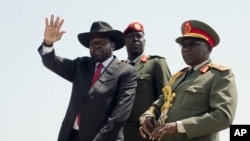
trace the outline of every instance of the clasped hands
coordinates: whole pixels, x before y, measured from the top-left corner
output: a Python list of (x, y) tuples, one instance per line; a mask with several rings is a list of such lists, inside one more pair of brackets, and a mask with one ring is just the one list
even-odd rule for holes
[(149, 139), (153, 141), (156, 140), (160, 141), (163, 137), (164, 135), (168, 134), (177, 133), (177, 124), (176, 122), (172, 122), (164, 124), (161, 124), (158, 122), (152, 117), (148, 116), (149, 117), (144, 117), (140, 118), (140, 124), (139, 131), (142, 137), (145, 138), (149, 137)]

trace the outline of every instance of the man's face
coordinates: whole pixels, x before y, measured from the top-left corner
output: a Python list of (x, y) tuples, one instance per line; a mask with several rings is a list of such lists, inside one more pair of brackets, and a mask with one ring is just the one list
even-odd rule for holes
[(136, 56), (136, 57), (140, 55), (144, 52), (145, 42), (144, 33), (142, 32), (132, 32), (126, 35), (126, 48), (129, 55)]
[(115, 48), (115, 43), (108, 38), (107, 37), (99, 36), (95, 36), (90, 39), (90, 41), (89, 45), (90, 53), (91, 57), (93, 58), (95, 62), (102, 62), (106, 60), (107, 59), (112, 56), (112, 53)]
[(208, 59), (212, 49), (207, 43), (206, 41), (198, 38), (185, 38), (181, 44), (180, 43), (181, 47), (182, 56), (186, 64), (187, 64), (193, 67), (199, 64)]

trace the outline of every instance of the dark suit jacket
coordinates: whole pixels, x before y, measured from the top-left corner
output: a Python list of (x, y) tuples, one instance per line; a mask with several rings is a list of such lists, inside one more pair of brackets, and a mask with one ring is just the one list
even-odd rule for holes
[(113, 60), (107, 68), (102, 74), (97, 82), (91, 87), (91, 80), (95, 70), (95, 62), (91, 58), (87, 57), (76, 58), (74, 61), (56, 56), (54, 51), (43, 56), (40, 51), (42, 47), (40, 45), (39, 51), (41, 55), (43, 63), (47, 68), (69, 81), (73, 83), (71, 97), (68, 108), (59, 133), (58, 141), (68, 141), (74, 122), (78, 113), (80, 113), (81, 120), (78, 141), (114, 141), (123, 138), (122, 127), (130, 113), (133, 105), (135, 94), (135, 89), (137, 85), (136, 76), (136, 70), (131, 66), (123, 62), (121, 62), (114, 56)]

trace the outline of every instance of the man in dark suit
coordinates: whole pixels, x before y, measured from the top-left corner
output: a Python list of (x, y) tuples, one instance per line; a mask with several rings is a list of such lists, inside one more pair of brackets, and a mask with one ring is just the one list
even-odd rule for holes
[(131, 22), (124, 31), (126, 42), (126, 46), (128, 57), (126, 62), (133, 65), (137, 71), (138, 77), (138, 85), (136, 90), (136, 94), (133, 109), (124, 127), (124, 137), (125, 141), (143, 141), (148, 140), (141, 137), (139, 130), (139, 118), (141, 114), (145, 112), (145, 111), (159, 96), (162, 92), (162, 88), (166, 85), (170, 77), (170, 70), (166, 62), (165, 58), (157, 55), (147, 55), (144, 53), (145, 47), (145, 41), (146, 43), (145, 37), (144, 28), (142, 24), (138, 22)]
[(108, 23), (101, 21), (94, 22), (91, 27), (90, 32), (81, 33), (77, 36), (81, 44), (86, 47), (89, 48), (91, 57), (79, 57), (73, 60), (62, 58), (56, 55), (53, 47), (53, 43), (59, 40), (66, 31), (60, 31), (64, 21), (58, 17), (55, 20), (53, 15), (51, 15), (50, 21), (46, 17), (46, 26), (44, 34), (44, 41), (38, 50), (42, 58), (43, 64), (49, 69), (72, 83), (72, 90), (71, 97), (68, 108), (59, 133), (58, 141), (114, 141), (123, 140), (123, 135), (122, 128), (130, 113), (133, 105), (135, 94), (135, 89), (137, 85), (136, 77), (136, 70), (130, 65), (120, 61), (112, 54), (114, 50), (117, 50), (123, 47), (125, 43), (125, 39), (123, 33), (117, 30), (113, 30), (111, 26)]
[(237, 91), (235, 79), (235, 75), (230, 68), (223, 65), (217, 64), (210, 59), (210, 54), (214, 48), (218, 45), (220, 40), (219, 36), (214, 29), (205, 23), (197, 20), (188, 20), (182, 24), (181, 29), (183, 36), (177, 38), (176, 41), (181, 47), (182, 56), (185, 62), (188, 66), (175, 74), (171, 77), (168, 84), (163, 89), (163, 93), (157, 101), (153, 103), (149, 109), (141, 116), (141, 123), (140, 132), (142, 136), (146, 138), (148, 137), (153, 140), (170, 141), (219, 141), (219, 131), (228, 128), (230, 124), (232, 124), (235, 115), (237, 103)]

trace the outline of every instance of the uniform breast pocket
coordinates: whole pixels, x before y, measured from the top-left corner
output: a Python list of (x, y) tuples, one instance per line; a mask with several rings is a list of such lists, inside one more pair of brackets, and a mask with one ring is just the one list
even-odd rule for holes
[(141, 75), (138, 75), (137, 81), (138, 81), (137, 93), (140, 94), (142, 94), (146, 92), (147, 90), (148, 92), (148, 90), (151, 86), (151, 78), (149, 74), (145, 74)]
[(182, 100), (182, 104), (183, 108), (191, 110), (199, 109), (203, 109), (208, 107), (209, 101), (209, 95), (207, 91), (206, 93), (206, 88), (205, 90), (204, 86), (191, 86), (187, 87), (182, 95), (183, 99)]

